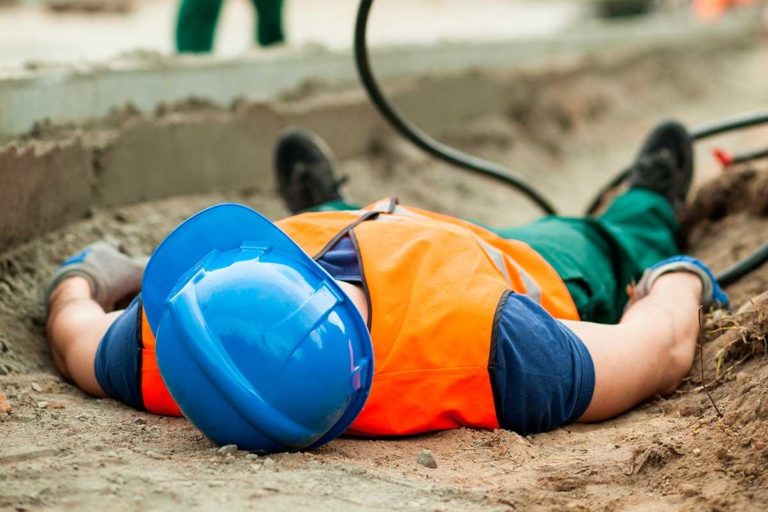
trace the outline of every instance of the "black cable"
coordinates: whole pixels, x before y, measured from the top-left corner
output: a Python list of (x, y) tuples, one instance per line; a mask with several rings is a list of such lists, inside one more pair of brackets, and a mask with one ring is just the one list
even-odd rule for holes
[(739, 154), (735, 155), (732, 159), (729, 165), (735, 165), (742, 164), (756, 160), (761, 159), (768, 158), (768, 148), (765, 149), (752, 151)]
[(361, 0), (356, 19), (354, 42), (355, 59), (360, 79), (372, 102), (384, 118), (405, 138), (429, 154), (447, 163), (475, 173), (492, 177), (511, 186), (526, 196), (548, 214), (555, 214), (556, 210), (549, 201), (545, 198), (520, 175), (504, 167), (489, 161), (471, 156), (441, 143), (432, 138), (409, 121), (388, 101), (379, 87), (370, 66), (366, 38), (368, 19), (374, 0)]
[(739, 280), (739, 279), (755, 270), (764, 264), (768, 259), (768, 243), (765, 243), (752, 254), (736, 263), (722, 272), (716, 275), (716, 279), (721, 286), (725, 287)]
[(768, 112), (760, 112), (758, 113), (746, 115), (712, 124), (698, 129), (691, 132), (691, 136), (694, 140), (698, 141), (728, 132), (753, 127), (759, 125), (768, 123)]

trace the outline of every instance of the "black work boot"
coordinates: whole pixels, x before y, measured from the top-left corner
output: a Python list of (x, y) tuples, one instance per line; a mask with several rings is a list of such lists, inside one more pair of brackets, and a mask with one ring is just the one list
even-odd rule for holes
[(630, 170), (628, 181), (629, 188), (646, 188), (658, 193), (666, 198), (679, 215), (684, 205), (692, 182), (694, 161), (692, 139), (684, 126), (675, 121), (666, 121), (657, 126), (647, 138)]
[(297, 128), (289, 128), (281, 133), (276, 144), (274, 162), (279, 193), (292, 213), (298, 213), (330, 201), (347, 199), (342, 187), (347, 178), (337, 178), (335, 157), (325, 142), (314, 134)]

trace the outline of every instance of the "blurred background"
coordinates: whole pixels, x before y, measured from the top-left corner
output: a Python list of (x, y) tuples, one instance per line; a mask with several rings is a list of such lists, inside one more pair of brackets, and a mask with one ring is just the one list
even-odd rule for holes
[[(357, 0), (253, 0), (121, 0), (0, 0), (0, 66), (5, 67), (67, 61), (98, 61), (129, 52), (141, 51), (169, 55), (177, 50), (206, 52), (206, 31), (217, 25), (211, 51), (218, 56), (234, 56), (259, 49), (257, 25), (261, 28), (262, 45), (315, 46), (331, 49), (349, 48)], [(387, 0), (376, 3), (375, 20), (371, 25), (370, 40), (373, 45), (426, 44), (442, 41), (485, 41), (516, 38), (548, 37), (566, 31), (590, 31), (595, 24), (644, 20), (659, 24), (687, 21), (714, 22), (730, 11), (755, 4), (750, 0), (484, 0), (477, 2), (458, 0)], [(260, 15), (256, 15), (254, 4), (259, 7)]]

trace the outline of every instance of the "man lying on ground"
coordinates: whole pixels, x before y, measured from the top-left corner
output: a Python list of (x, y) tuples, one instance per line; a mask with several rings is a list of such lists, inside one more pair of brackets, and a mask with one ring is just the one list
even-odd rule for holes
[[(276, 151), (276, 166), (282, 195), (295, 215), (273, 224), (253, 210), (239, 205), (217, 205), (186, 220), (157, 247), (147, 266), (100, 241), (64, 263), (53, 276), (48, 295), (48, 335), (56, 367), (83, 390), (97, 397), (109, 396), (139, 410), (187, 417), (214, 441), (267, 451), (313, 448), (340, 435), (395, 436), (464, 427), (488, 429), (503, 428), (526, 434), (550, 430), (572, 422), (594, 422), (611, 418), (656, 395), (672, 394), (691, 368), (699, 330), (699, 309), (729, 302), (704, 263), (679, 255), (677, 214), (682, 210), (694, 172), (691, 141), (683, 126), (669, 121), (650, 134), (632, 168), (629, 188), (596, 218), (547, 217), (526, 226), (491, 230), (455, 218), (383, 200), (363, 209), (348, 204), (343, 197), (331, 153), (318, 137), (294, 129), (282, 136)], [(126, 311), (113, 311), (116, 303), (141, 289)]]

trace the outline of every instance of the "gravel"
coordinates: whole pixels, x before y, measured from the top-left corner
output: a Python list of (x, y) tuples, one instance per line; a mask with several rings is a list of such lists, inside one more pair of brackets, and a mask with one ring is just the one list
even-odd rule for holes
[(426, 449), (419, 452), (417, 456), (417, 463), (425, 467), (433, 469), (437, 468), (437, 463), (434, 455), (431, 450)]
[(238, 450), (238, 446), (234, 444), (229, 444), (231, 445), (225, 445), (221, 447), (217, 450), (217, 454), (224, 456), (233, 454), (237, 452)]

